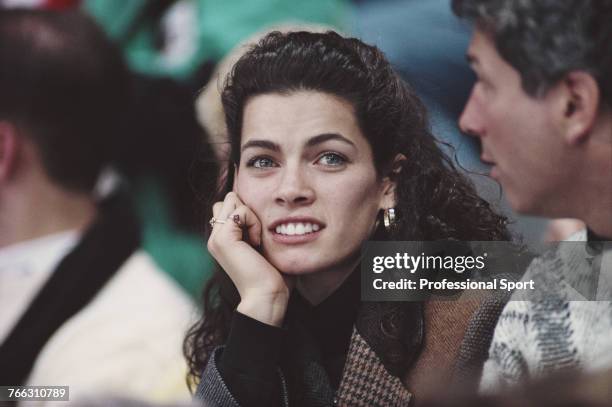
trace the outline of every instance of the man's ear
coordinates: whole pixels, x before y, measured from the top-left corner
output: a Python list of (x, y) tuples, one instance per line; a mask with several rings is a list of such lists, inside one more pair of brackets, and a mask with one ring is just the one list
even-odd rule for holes
[(397, 182), (401, 172), (404, 161), (408, 159), (401, 153), (396, 155), (389, 171), (388, 175), (383, 178), (382, 194), (379, 208), (381, 209), (395, 208), (397, 202), (396, 195)]
[(0, 121), (0, 183), (4, 182), (9, 179), (13, 172), (16, 164), (17, 151), (18, 147), (17, 130), (13, 124), (5, 121)]
[(561, 106), (563, 117), (563, 124), (564, 136), (567, 142), (571, 145), (580, 143), (587, 139), (596, 122), (597, 117), (600, 104), (600, 93), (598, 85), (594, 77), (590, 74), (584, 71), (573, 71), (568, 74), (561, 84), (563, 88), (562, 94), (564, 99)]

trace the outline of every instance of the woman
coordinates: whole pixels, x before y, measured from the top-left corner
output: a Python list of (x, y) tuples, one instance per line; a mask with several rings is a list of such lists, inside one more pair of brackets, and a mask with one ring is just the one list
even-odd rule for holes
[(221, 267), (205, 289), (203, 318), (189, 333), (185, 344), (193, 378), (201, 378), (198, 395), (212, 405), (328, 405), (333, 402), (348, 405), (400, 405), (426, 387), (423, 374), (436, 367), (450, 372), (461, 352), (459, 346), (474, 308), (457, 312), (460, 303), (449, 302), (442, 306), (414, 303), (360, 303), (359, 276), (360, 247), (367, 240), (507, 240), (506, 219), (495, 214), (438, 148), (428, 129), (424, 108), (412, 90), (395, 73), (378, 49), (334, 33), (276, 32), (266, 36), (237, 62), (222, 94), (234, 168), (226, 182), (221, 201), (214, 204), (208, 248)]

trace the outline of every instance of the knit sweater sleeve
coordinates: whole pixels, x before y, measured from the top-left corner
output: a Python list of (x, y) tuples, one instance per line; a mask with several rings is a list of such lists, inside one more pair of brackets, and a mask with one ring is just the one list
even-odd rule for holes
[(513, 293), (511, 301), (506, 304), (497, 324), (489, 351), (489, 358), (484, 364), (479, 391), (487, 393), (547, 374), (573, 364), (572, 328), (569, 301), (574, 295), (574, 291), (563, 278), (564, 263), (556, 251), (550, 251), (532, 261), (521, 281), (532, 281), (536, 289), (532, 291), (518, 290)]
[[(560, 370), (573, 369), (588, 371), (612, 365), (612, 357), (608, 356), (612, 347), (612, 340), (609, 334), (612, 329), (612, 302), (606, 300), (610, 298), (611, 286), (608, 282), (612, 260), (606, 260), (607, 252), (603, 246), (599, 255), (593, 253), (594, 248), (577, 243), (563, 242), (557, 249), (548, 251), (532, 262), (522, 280), (533, 282), (536, 289), (530, 292), (515, 292), (502, 313), (496, 327), (489, 353), (489, 357), (484, 366), (480, 386), (481, 392), (487, 392), (515, 384), (520, 381), (544, 376)], [(599, 301), (586, 301), (595, 298)]]
[(530, 304), (526, 301), (510, 301), (504, 309), (498, 321), (489, 350), (489, 358), (484, 364), (479, 391), (486, 393), (493, 392), (502, 388), (511, 386), (529, 377), (529, 370), (528, 361), (533, 359), (533, 353), (537, 350), (529, 338), (535, 332), (531, 329)]
[[(542, 335), (542, 323), (553, 315), (547, 312), (548, 307), (546, 299), (542, 302), (542, 287), (550, 286), (554, 293), (559, 285), (556, 275), (549, 270), (555, 269), (554, 253), (549, 253), (548, 256), (534, 259), (523, 276), (522, 281), (532, 280), (538, 288), (537, 294), (519, 291), (515, 291), (502, 312), (496, 326), (489, 351), (489, 359), (484, 363), (480, 384), (480, 392), (485, 393), (491, 393), (529, 379), (537, 375), (542, 359), (540, 343)], [(553, 308), (557, 307), (558, 301), (553, 301)]]

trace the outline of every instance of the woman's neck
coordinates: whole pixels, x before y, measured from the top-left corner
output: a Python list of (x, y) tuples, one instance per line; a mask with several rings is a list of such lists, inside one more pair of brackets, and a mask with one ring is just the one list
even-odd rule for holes
[(351, 274), (359, 264), (361, 258), (358, 258), (332, 270), (325, 270), (312, 274), (299, 276), (296, 281), (296, 288), (302, 296), (305, 299), (312, 305), (317, 305), (321, 303), (338, 289)]

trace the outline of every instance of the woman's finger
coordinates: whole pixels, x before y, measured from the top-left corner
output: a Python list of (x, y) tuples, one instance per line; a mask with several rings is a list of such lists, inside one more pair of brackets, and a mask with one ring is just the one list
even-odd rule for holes
[(261, 223), (252, 210), (245, 205), (239, 205), (230, 215), (228, 221), (231, 221), (234, 225), (242, 230), (246, 230), (249, 242), (255, 246), (260, 246), (261, 242), (261, 236), (262, 230)]
[(214, 203), (212, 210), (212, 217), (217, 218), (218, 218), (220, 212), (223, 205), (223, 202), (221, 201)]
[(221, 210), (220, 210), (217, 218), (218, 220), (225, 221), (230, 214), (236, 209), (238, 202), (238, 198), (236, 194), (230, 191), (225, 197)]
[(236, 195), (233, 193), (228, 193), (222, 202), (216, 202), (213, 206), (213, 215), (212, 217), (215, 221), (212, 227), (211, 233), (211, 237), (213, 237), (222, 225), (226, 223), (226, 219), (229, 214), (235, 209), (236, 205)]

